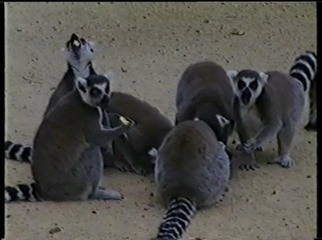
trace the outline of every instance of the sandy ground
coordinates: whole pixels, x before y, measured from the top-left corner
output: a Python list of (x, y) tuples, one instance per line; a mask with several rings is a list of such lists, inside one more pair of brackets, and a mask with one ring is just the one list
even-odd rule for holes
[[(181, 73), (191, 63), (206, 59), (219, 62), (227, 69), (250, 67), (260, 70), (288, 70), (295, 57), (306, 49), (316, 50), (316, 9), (314, 3), (131, 3), (6, 3), (6, 138), (30, 145), (50, 95), (64, 73), (66, 68), (61, 50), (69, 36), (74, 32), (96, 42), (98, 48), (95, 66), (98, 72), (114, 71), (117, 77), (114, 88), (131, 93), (155, 105), (170, 118), (174, 119), (174, 103), (176, 84)], [(296, 166), (290, 169), (284, 169), (278, 166), (268, 166), (264, 163), (274, 157), (276, 146), (273, 142), (259, 156), (262, 168), (255, 172), (236, 172), (229, 195), (219, 207), (200, 211), (193, 220), (186, 235), (192, 239), (215, 240), (247, 240), (251, 239), (266, 240), (308, 240), (314, 237), (316, 230), (316, 134), (300, 130), (293, 155), (296, 160)], [(154, 190), (151, 179), (111, 169), (107, 171), (102, 185), (121, 191), (126, 197), (125, 201), (101, 202), (96, 201), (77, 203), (23, 203), (6, 205), (6, 240), (55, 239), (69, 240), (98, 239), (148, 239), (154, 236), (164, 211), (151, 194)], [(21, 164), (6, 160), (6, 184), (13, 184), (32, 181), (28, 164)], [(52, 233), (53, 228), (59, 228), (60, 232)]]

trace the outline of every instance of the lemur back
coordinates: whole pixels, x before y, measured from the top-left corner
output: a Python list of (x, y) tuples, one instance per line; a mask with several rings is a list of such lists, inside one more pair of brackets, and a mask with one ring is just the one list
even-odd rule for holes
[[(56, 104), (65, 95), (73, 90), (75, 86), (74, 81), (76, 77), (80, 77), (87, 78), (91, 74), (96, 74), (95, 70), (94, 70), (92, 65), (92, 61), (94, 57), (94, 47), (92, 42), (88, 42), (83, 38), (79, 38), (74, 32), (66, 43), (64, 50), (65, 59), (67, 63), (67, 70), (49, 100), (45, 111), (43, 115), (45, 117), (48, 113)], [(31, 154), (32, 148), (29, 146), (25, 146), (21, 144), (16, 144), (11, 141), (5, 141), (5, 157), (9, 159), (17, 161), (30, 163), (31, 159)]]
[(204, 121), (190, 121), (188, 120), (177, 124), (165, 138), (159, 149), (155, 167), (155, 180), (157, 191), (157, 195), (168, 209), (159, 228), (157, 239), (180, 239), (188, 226), (197, 209), (203, 207), (212, 205), (220, 202), (228, 185), (230, 174), (230, 161), (223, 144), (219, 142), (210, 127)]
[[(152, 156), (148, 153), (153, 149), (158, 149), (165, 135), (171, 130), (173, 126), (169, 119), (161, 113), (158, 109), (146, 102), (130, 94), (119, 92), (112, 92), (107, 112), (116, 113), (134, 120), (136, 124), (127, 134), (127, 139), (118, 139), (114, 141), (115, 150), (117, 161), (113, 162), (120, 167), (126, 168), (123, 170), (133, 171), (137, 173), (145, 175), (153, 171), (153, 165)], [(125, 163), (123, 165), (120, 159), (124, 159)], [(107, 158), (107, 162), (112, 159)]]
[(234, 94), (225, 70), (219, 65), (213, 62), (203, 61), (189, 66), (182, 75), (177, 87), (176, 102), (177, 110), (176, 123), (187, 120), (193, 120), (195, 117), (205, 121), (217, 135), (218, 139), (226, 144), (229, 135), (233, 132), (234, 124), (233, 104)]
[(102, 125), (104, 118), (107, 117), (105, 110), (101, 108), (109, 102), (109, 80), (105, 76), (97, 75), (91, 75), (87, 79), (77, 78), (76, 88), (62, 98), (45, 117), (39, 127), (34, 139), (33, 145), (31, 169), (35, 182), (28, 185), (22, 185), (25, 188), (29, 187), (33, 193), (25, 194), (18, 194), (22, 189), (20, 185), (17, 187), (6, 187), (5, 191), (6, 195), (6, 202), (15, 201), (47, 200), (56, 201), (71, 201), (93, 199), (109, 200), (110, 199), (120, 200), (124, 197), (119, 193), (108, 189), (104, 190), (98, 186), (103, 173), (103, 160), (100, 148), (104, 146), (111, 141), (125, 133), (132, 125), (132, 121), (127, 121), (120, 126), (110, 129), (105, 129)]
[[(290, 74), (275, 71), (259, 72), (247, 69), (239, 71), (228, 71), (235, 94), (234, 108), (237, 121), (237, 129), (243, 150), (248, 153), (253, 153), (256, 148), (261, 147), (273, 138), (277, 137), (278, 147), (278, 157), (271, 163), (278, 163), (283, 167), (293, 167), (294, 161), (290, 156), (299, 122), (302, 116), (305, 104), (305, 92), (308, 91), (308, 87), (314, 76), (314, 71), (308, 72), (304, 76), (301, 68), (297, 64), (291, 68)], [(247, 124), (241, 113), (248, 111), (253, 108), (257, 108), (258, 116), (262, 123), (261, 129), (253, 137), (247, 130)], [(254, 170), (254, 166), (257, 166), (256, 159), (252, 158), (246, 165), (240, 167)]]

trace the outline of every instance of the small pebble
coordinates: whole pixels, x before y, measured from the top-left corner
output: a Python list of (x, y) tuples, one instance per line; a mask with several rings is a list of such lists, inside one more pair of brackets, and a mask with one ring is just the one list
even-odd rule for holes
[(97, 212), (96, 211), (92, 211), (93, 214), (97, 214)]
[(308, 174), (307, 178), (311, 178), (310, 174), (309, 176)]
[(49, 231), (50, 234), (54, 234), (62, 231), (61, 230), (59, 227), (56, 227), (52, 229)]
[(121, 68), (122, 72), (126, 73), (128, 71), (126, 70), (125, 70), (122, 66)]
[(204, 22), (205, 23), (209, 23), (209, 20), (208, 19), (204, 19), (203, 23)]

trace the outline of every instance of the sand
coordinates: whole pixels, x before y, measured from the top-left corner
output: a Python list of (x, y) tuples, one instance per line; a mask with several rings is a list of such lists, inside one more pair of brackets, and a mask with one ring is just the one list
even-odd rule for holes
[[(94, 63), (97, 71), (101, 73), (112, 70), (116, 74), (114, 89), (130, 93), (156, 106), (171, 119), (174, 120), (174, 104), (176, 84), (180, 75), (189, 64), (202, 60), (212, 60), (222, 64), (227, 69), (254, 68), (260, 70), (275, 70), (288, 71), (295, 57), (307, 49), (316, 50), (316, 9), (314, 3), (121, 3), (6, 3), (6, 138), (30, 145), (50, 95), (65, 72), (66, 66), (61, 50), (73, 31), (97, 43), (97, 56)], [(185, 236), (189, 239), (216, 240), (310, 240), (316, 235), (316, 133), (304, 131), (302, 127), (299, 132), (293, 154), (296, 164), (291, 170), (264, 164), (275, 156), (276, 144), (272, 141), (259, 156), (261, 168), (255, 172), (237, 171), (231, 183), (231, 191), (223, 203), (216, 208), (200, 211), (193, 220)], [(22, 203), (6, 205), (6, 240), (57, 239), (67, 240), (104, 239), (149, 239), (154, 236), (165, 210), (155, 201), (153, 179), (129, 173), (124, 173), (108, 168), (102, 184), (124, 193), (126, 200), (103, 202), (96, 201), (61, 203)], [(6, 160), (5, 184), (14, 184), (32, 181), (29, 165)]]

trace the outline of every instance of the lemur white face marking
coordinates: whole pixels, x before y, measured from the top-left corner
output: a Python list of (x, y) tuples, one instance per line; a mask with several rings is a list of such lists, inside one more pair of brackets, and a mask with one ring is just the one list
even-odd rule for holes
[(217, 119), (218, 120), (221, 127), (224, 127), (228, 125), (229, 123), (230, 125), (230, 121), (221, 115), (216, 115)]
[(268, 77), (267, 73), (261, 72), (259, 73), (255, 71), (249, 70), (242, 70), (238, 72), (239, 71), (231, 70), (233, 71), (228, 71), (227, 74), (229, 78), (233, 88), (233, 90), (235, 94), (241, 102), (242, 106), (247, 108), (253, 106), (254, 103), (261, 93), (267, 81)]
[(80, 94), (84, 102), (91, 106), (96, 107), (108, 103), (109, 99), (110, 92), (109, 79), (102, 75), (92, 75), (87, 78), (77, 77), (76, 80), (76, 84), (78, 91)]
[(62, 49), (64, 52), (65, 58), (67, 62), (68, 63), (72, 66), (74, 73), (76, 77), (87, 77), (90, 73), (90, 64), (93, 60), (94, 56), (94, 42), (91, 42), (87, 41), (83, 38), (79, 38), (76, 34), (72, 34), (71, 39), (66, 43), (66, 47)]
[(196, 117), (192, 120), (197, 121), (201, 120), (197, 117)]

